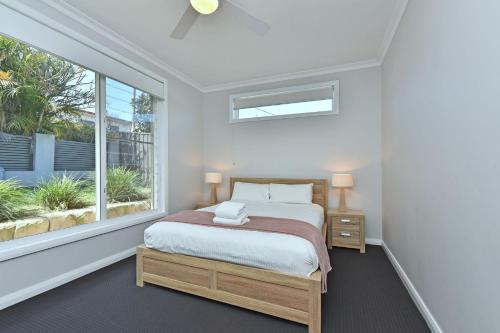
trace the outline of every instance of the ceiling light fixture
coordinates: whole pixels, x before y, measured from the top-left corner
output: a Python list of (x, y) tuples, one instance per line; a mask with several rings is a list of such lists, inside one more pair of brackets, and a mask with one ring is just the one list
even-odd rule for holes
[(219, 1), (217, 0), (190, 0), (191, 5), (195, 10), (201, 14), (206, 15), (211, 14), (216, 11), (219, 5)]

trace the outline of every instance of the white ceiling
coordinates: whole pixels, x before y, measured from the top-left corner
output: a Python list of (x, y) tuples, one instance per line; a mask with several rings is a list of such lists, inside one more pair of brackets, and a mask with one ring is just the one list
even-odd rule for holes
[(238, 22), (222, 9), (209, 16), (200, 16), (184, 40), (173, 40), (169, 35), (187, 7), (190, 0), (151, 0), (135, 1), (113, 0), (64, 0), (70, 5), (156, 57), (162, 62), (182, 73), (200, 86), (208, 88), (240, 82), (306, 71), (326, 71), (355, 63), (372, 64), (380, 60), (398, 22), (398, 14), (406, 1), (400, 0), (232, 0), (271, 26), (271, 30), (264, 36), (258, 35)]

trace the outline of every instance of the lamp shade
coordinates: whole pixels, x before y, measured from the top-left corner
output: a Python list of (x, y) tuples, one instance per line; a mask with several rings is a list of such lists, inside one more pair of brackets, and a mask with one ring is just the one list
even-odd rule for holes
[(205, 174), (205, 181), (206, 183), (219, 184), (222, 182), (222, 177), (221, 173), (210, 172)]
[(353, 185), (353, 178), (352, 174), (332, 174), (332, 186), (335, 187), (352, 187)]
[(190, 0), (190, 2), (192, 6), (195, 10), (201, 14), (206, 15), (210, 14), (216, 11), (220, 2), (217, 0)]

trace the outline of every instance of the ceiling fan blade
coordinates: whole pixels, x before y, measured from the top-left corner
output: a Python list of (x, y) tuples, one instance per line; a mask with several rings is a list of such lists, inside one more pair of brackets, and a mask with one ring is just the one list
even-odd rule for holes
[(270, 30), (270, 26), (268, 24), (252, 15), (244, 9), (238, 5), (228, 0), (224, 0), (222, 3), (224, 9), (231, 13), (231, 15), (250, 29), (260, 35), (264, 35)]
[(171, 37), (179, 40), (184, 39), (190, 29), (196, 20), (198, 18), (199, 14), (190, 4), (188, 7), (181, 18), (172, 32), (170, 36)]

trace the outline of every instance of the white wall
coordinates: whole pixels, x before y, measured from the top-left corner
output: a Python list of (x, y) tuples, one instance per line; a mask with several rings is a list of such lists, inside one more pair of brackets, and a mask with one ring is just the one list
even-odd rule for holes
[(444, 332), (498, 332), (500, 328), (500, 289), (498, 283), (500, 276), (500, 212), (498, 208), (500, 189), (500, 86), (498, 80), (500, 76), (500, 1), (415, 0), (410, 2), (383, 66), (382, 78), (383, 84), (383, 226), (384, 240), (401, 265)]
[[(223, 199), (228, 198), (229, 176), (235, 176), (325, 178), (329, 179), (333, 171), (352, 171), (355, 178), (355, 188), (347, 193), (347, 202), (350, 207), (364, 209), (367, 213), (367, 237), (381, 239), (381, 202), (380, 123), (381, 91), (380, 68), (373, 68), (358, 71), (346, 72), (331, 75), (227, 91), (208, 93), (204, 96), (203, 120), (204, 132), (204, 158), (206, 171), (220, 170), (224, 176), (224, 182), (219, 188), (219, 197)], [(283, 86), (325, 81), (335, 79), (340, 80), (340, 115), (319, 116), (300, 118), (272, 120), (232, 124), (229, 123), (229, 94), (249, 91), (255, 91)], [(330, 195), (330, 207), (336, 207), (338, 200), (338, 191), (331, 190)], [(206, 194), (208, 198), (208, 187), (206, 187)]]
[[(202, 135), (202, 94), (197, 90), (144, 60), (139, 58), (110, 40), (104, 39), (94, 34), (88, 29), (71, 20), (66, 19), (57, 13), (47, 9), (42, 2), (26, 2), (46, 14), (69, 27), (78, 31), (164, 77), (168, 79), (168, 143), (159, 144), (159, 149), (168, 149), (169, 165), (168, 171), (169, 177), (169, 211), (191, 208), (201, 199), (203, 190)], [(143, 242), (143, 230), (147, 227), (148, 223), (136, 226), (95, 237), (6, 261), (0, 263), (0, 304), (7, 301), (12, 293), (17, 293), (21, 295), (30, 288), (38, 284), (51, 279), (55, 279), (76, 269), (119, 254)]]
[(202, 94), (198, 91), (178, 80), (170, 79), (168, 95), (169, 101), (169, 124), (168, 128), (169, 170), (169, 211), (174, 212), (185, 209), (193, 209), (197, 202), (201, 201), (203, 194), (203, 157)]

